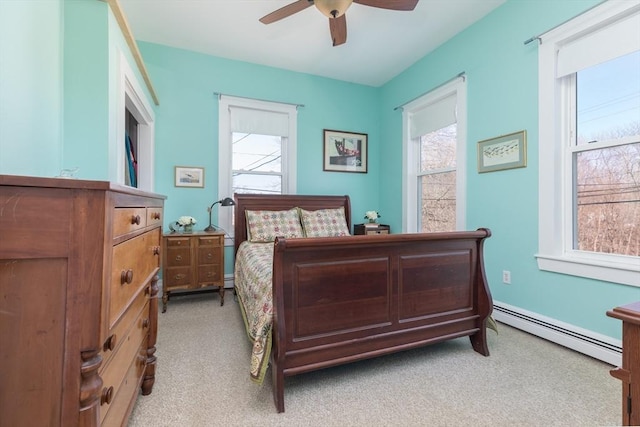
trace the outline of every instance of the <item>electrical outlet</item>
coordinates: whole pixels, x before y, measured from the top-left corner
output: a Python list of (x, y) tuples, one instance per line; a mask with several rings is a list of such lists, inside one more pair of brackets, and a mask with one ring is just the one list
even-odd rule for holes
[(511, 284), (511, 272), (507, 270), (503, 270), (502, 275), (503, 279), (503, 283), (507, 284)]

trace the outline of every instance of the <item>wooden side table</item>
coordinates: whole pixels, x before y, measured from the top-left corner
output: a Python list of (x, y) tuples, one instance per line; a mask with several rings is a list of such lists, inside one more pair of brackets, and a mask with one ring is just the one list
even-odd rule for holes
[(217, 287), (220, 297), (220, 305), (224, 305), (224, 232), (214, 232), (210, 233), (198, 231), (190, 233), (164, 233), (163, 238), (163, 305), (162, 312), (165, 312), (171, 294), (177, 292), (184, 293), (198, 291), (203, 292), (216, 289), (206, 289), (212, 287)]
[(369, 223), (365, 224), (354, 224), (354, 235), (369, 235), (386, 234), (390, 234), (390, 226), (382, 224), (374, 223)]
[(607, 312), (608, 316), (622, 320), (623, 324), (622, 339), (622, 366), (616, 369), (611, 370), (610, 374), (614, 377), (622, 381), (622, 425), (640, 425), (640, 301), (615, 308)]

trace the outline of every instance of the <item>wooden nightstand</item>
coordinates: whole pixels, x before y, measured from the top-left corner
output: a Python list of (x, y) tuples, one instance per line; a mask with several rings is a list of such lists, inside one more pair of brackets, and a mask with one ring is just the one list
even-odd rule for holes
[(390, 226), (382, 224), (372, 224), (366, 223), (368, 224), (354, 224), (354, 235), (369, 235), (386, 234), (390, 234)]
[(162, 312), (165, 312), (171, 293), (180, 292), (206, 291), (210, 287), (217, 287), (220, 295), (221, 307), (224, 303), (224, 233), (220, 232), (207, 233), (203, 232), (195, 232), (191, 233), (167, 233), (163, 235), (163, 305)]

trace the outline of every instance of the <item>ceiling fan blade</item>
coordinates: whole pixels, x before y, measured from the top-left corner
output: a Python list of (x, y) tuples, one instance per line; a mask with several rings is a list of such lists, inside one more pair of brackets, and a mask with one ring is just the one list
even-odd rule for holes
[(337, 46), (345, 43), (347, 38), (346, 15), (344, 14), (336, 18), (330, 18), (329, 20), (331, 37), (333, 42), (333, 46)]
[(412, 11), (416, 6), (419, 0), (353, 0), (353, 2), (364, 5), (373, 7), (393, 10), (406, 11)]
[(290, 16), (307, 8), (313, 5), (313, 0), (298, 0), (270, 13), (258, 20), (264, 24), (269, 24), (280, 20)]

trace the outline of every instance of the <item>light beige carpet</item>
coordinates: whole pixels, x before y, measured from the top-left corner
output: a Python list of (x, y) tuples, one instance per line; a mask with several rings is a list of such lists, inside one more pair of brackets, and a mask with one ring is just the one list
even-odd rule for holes
[(172, 297), (166, 313), (159, 315), (158, 360), (155, 385), (151, 396), (139, 396), (129, 426), (468, 426), (590, 426), (621, 425), (621, 382), (608, 375), (611, 366), (499, 323), (499, 336), (489, 330), (490, 358), (473, 352), (468, 337), (392, 355), (287, 378), (285, 385), (285, 413), (278, 414), (272, 401), (270, 371), (263, 385), (257, 385), (249, 379), (250, 344), (246, 336), (238, 306), (230, 293), (221, 308), (217, 293)]

